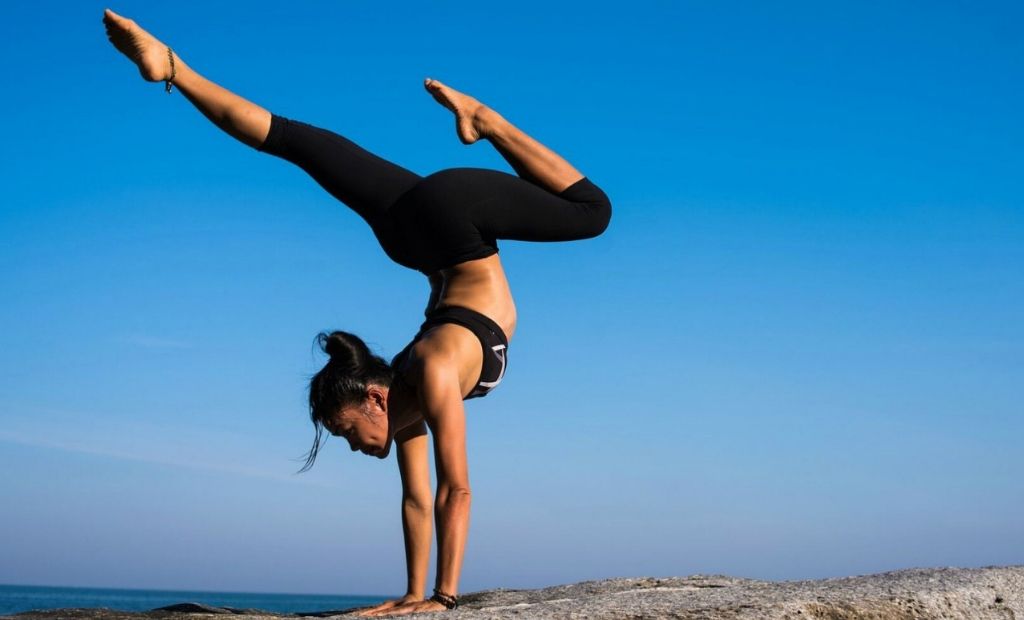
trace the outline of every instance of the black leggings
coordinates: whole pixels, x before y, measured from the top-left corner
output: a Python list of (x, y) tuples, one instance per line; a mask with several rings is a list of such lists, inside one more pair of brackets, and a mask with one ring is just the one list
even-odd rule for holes
[(494, 170), (475, 168), (450, 168), (423, 177), (373, 154), (334, 132), (273, 114), (268, 138), (256, 149), (297, 164), (333, 196), (350, 207), (370, 225), (386, 253), (399, 264), (430, 274), (448, 266), (497, 253), (496, 239), (531, 241), (564, 241), (589, 238), (601, 234), (610, 222), (611, 204), (604, 192), (585, 177), (558, 194), (517, 176)]

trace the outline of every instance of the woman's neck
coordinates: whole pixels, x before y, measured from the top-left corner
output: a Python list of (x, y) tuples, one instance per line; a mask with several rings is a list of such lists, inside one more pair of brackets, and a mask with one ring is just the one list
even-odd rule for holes
[(387, 411), (388, 419), (388, 432), (389, 440), (393, 439), (398, 432), (422, 419), (422, 413), (414, 386), (409, 386), (400, 376), (393, 381), (387, 396), (388, 407)]

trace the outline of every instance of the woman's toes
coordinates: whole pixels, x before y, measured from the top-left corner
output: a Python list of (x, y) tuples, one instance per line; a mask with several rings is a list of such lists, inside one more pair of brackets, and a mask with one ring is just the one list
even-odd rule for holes
[(107, 8), (104, 18), (129, 31), (134, 24), (133, 21), (112, 11)]
[(136, 65), (144, 79), (148, 81), (159, 81), (167, 79), (171, 75), (170, 62), (166, 46), (131, 20), (106, 9), (104, 19), (107, 26), (107, 34), (113, 45)]

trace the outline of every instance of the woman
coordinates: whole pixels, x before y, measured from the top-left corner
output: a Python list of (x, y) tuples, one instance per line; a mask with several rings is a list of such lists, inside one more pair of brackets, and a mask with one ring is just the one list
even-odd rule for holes
[[(458, 137), (465, 144), (489, 140), (520, 176), (489, 170), (469, 168), (445, 169), (424, 178), (376, 156), (335, 133), (271, 113), (201, 77), (170, 49), (131, 21), (107, 9), (103, 19), (112, 44), (134, 62), (147, 81), (165, 81), (168, 94), (174, 85), (219, 128), (251, 147), (292, 162), (304, 169), (326, 190), (357, 212), (370, 226), (384, 250), (395, 262), (426, 274), (431, 287), (425, 321), (411, 343), (389, 363), (371, 353), (361, 339), (344, 331), (319, 335), (319, 342), (331, 360), (310, 380), (310, 414), (317, 434), (303, 471), (313, 465), (324, 429), (347, 440), (352, 450), (384, 459), (395, 443), (403, 488), (403, 514), (408, 580), (406, 596), (364, 611), (360, 615), (400, 614), (454, 608), (469, 521), (471, 498), (466, 457), (464, 399), (484, 396), (502, 380), (507, 362), (507, 348), (516, 326), (516, 310), (497, 252), (496, 239), (555, 241), (589, 238), (601, 234), (608, 225), (611, 207), (605, 194), (561, 157), (529, 137), (477, 100), (428, 78), (424, 86), (435, 99), (454, 113)], [(437, 516), (438, 552), (435, 596), (423, 601), (431, 539), (431, 511)], [(433, 436), (438, 485), (436, 499), (430, 495), (427, 428)]]

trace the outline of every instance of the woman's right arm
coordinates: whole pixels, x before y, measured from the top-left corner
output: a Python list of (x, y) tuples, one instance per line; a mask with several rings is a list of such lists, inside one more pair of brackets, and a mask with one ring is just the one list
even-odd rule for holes
[(416, 595), (420, 601), (425, 597), (425, 591), (433, 531), (433, 498), (430, 482), (427, 427), (422, 420), (396, 433), (397, 457), (402, 483), (402, 515), (408, 578), (407, 595)]
[(359, 616), (379, 615), (403, 604), (424, 600), (433, 526), (433, 497), (430, 484), (427, 428), (424, 420), (420, 421), (398, 432), (394, 438), (397, 449), (397, 457), (402, 483), (402, 518), (407, 567), (407, 592), (401, 599), (387, 601), (376, 606), (361, 610), (354, 615)]

